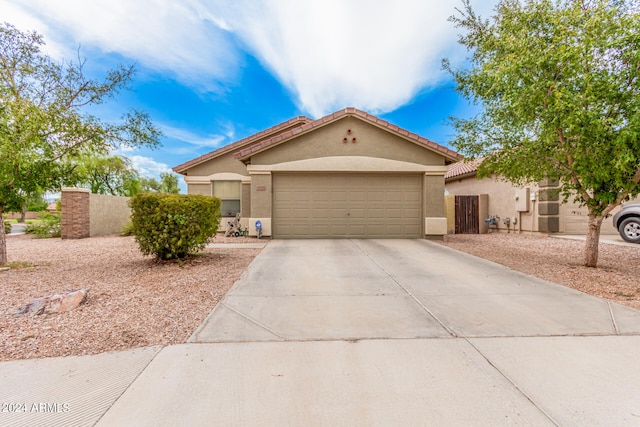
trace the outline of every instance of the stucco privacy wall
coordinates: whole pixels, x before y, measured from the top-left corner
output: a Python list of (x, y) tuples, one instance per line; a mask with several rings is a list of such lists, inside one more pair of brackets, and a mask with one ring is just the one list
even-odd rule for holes
[(78, 239), (101, 235), (118, 234), (130, 218), (130, 209), (128, 205), (128, 197), (91, 194), (89, 190), (76, 188), (62, 188), (61, 193), (61, 238), (66, 239)]
[(90, 228), (90, 236), (94, 236), (115, 234), (119, 234), (123, 227), (128, 222), (131, 215), (131, 210), (128, 205), (129, 197), (125, 197), (106, 195), (90, 194), (89, 204)]

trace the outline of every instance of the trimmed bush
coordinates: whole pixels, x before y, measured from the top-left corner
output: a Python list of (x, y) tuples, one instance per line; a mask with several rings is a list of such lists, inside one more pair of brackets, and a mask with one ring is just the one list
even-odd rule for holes
[(4, 226), (5, 234), (7, 235), (11, 233), (12, 227), (11, 223), (5, 222), (4, 221)]
[(220, 199), (213, 197), (198, 195), (188, 195), (153, 193), (139, 193), (128, 202), (131, 208), (132, 231), (143, 255), (153, 255), (157, 258), (163, 260), (184, 258), (203, 249), (210, 238), (216, 234), (220, 218)]

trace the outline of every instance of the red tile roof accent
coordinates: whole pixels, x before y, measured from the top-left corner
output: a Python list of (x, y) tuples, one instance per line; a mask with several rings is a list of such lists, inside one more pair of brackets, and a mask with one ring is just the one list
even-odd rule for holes
[(241, 150), (235, 153), (234, 157), (240, 160), (244, 160), (256, 152), (261, 151), (295, 136), (334, 121), (345, 116), (357, 116), (376, 126), (385, 128), (388, 131), (396, 134), (440, 153), (451, 160), (459, 160), (463, 157), (456, 152), (450, 149), (418, 135), (392, 124), (387, 121), (352, 107), (348, 107), (340, 110), (316, 120), (304, 124), (300, 127), (265, 140), (253, 146)]
[(314, 121), (306, 116), (298, 116), (267, 129), (261, 131), (235, 142), (210, 152), (191, 160), (177, 166), (173, 167), (173, 171), (177, 173), (182, 173), (190, 168), (214, 158), (229, 152), (242, 147), (247, 146), (260, 139), (276, 133), (284, 129), (297, 125), (301, 125)]
[(445, 180), (469, 174), (475, 174), (479, 165), (482, 163), (483, 158), (478, 158), (471, 160), (464, 160), (454, 163), (450, 165), (446, 174), (445, 175)]

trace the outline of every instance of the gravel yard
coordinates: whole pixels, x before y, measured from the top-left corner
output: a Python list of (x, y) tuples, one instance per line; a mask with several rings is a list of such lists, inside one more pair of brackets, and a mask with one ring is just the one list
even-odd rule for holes
[[(0, 360), (91, 354), (152, 345), (167, 345), (185, 342), (260, 251), (260, 249), (206, 249), (204, 253), (182, 264), (177, 262), (156, 262), (150, 257), (143, 257), (132, 237), (109, 236), (78, 240), (34, 239), (27, 235), (8, 236), (8, 261), (23, 264), (0, 273)], [(70, 312), (39, 316), (28, 314), (16, 318), (12, 317), (19, 307), (38, 297), (84, 287), (91, 287), (85, 304)], [(257, 242), (252, 238), (226, 238), (218, 236), (212, 242)]]
[[(152, 345), (165, 345), (184, 343), (260, 251), (260, 249), (208, 249), (202, 254), (184, 263), (172, 262), (157, 263), (151, 258), (142, 256), (133, 238), (112, 236), (78, 240), (45, 239), (40, 240), (24, 235), (8, 237), (9, 260), (17, 264), (14, 268), (0, 273), (0, 360), (8, 360), (98, 353)], [(445, 237), (444, 245), (479, 256), (529, 274), (640, 309), (640, 247), (626, 247), (600, 243), (599, 269), (582, 267), (583, 242), (540, 236), (494, 233), (485, 235), (453, 235)], [(13, 314), (23, 305), (35, 298), (63, 291), (90, 286), (87, 302), (75, 310), (67, 313), (37, 316), (29, 314), (14, 319)], [(212, 243), (231, 243), (256, 242), (253, 238), (225, 238), (218, 235)]]
[(599, 252), (598, 268), (583, 267), (584, 242), (536, 235), (497, 233), (481, 235), (448, 235), (441, 243), (454, 249), (484, 258), (522, 272), (576, 289), (589, 294), (605, 298), (636, 309), (640, 309), (640, 245), (632, 247), (600, 243)]

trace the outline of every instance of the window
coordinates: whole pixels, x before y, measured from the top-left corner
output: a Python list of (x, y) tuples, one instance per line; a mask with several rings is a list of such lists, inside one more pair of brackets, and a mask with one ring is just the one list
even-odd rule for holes
[(234, 217), (240, 212), (241, 188), (241, 181), (213, 181), (213, 195), (221, 199), (221, 215), (224, 217)]

